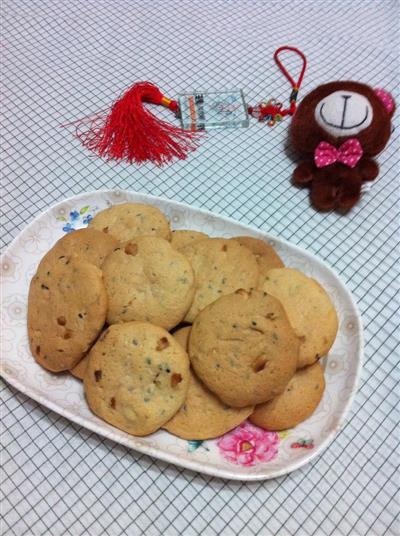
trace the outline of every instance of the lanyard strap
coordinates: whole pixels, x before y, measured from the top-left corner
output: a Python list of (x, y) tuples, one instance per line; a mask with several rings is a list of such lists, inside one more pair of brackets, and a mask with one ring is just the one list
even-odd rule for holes
[[(303, 80), (304, 75), (307, 65), (307, 61), (305, 55), (298, 49), (294, 47), (286, 46), (282, 46), (275, 51), (274, 55), (274, 59), (279, 68), (284, 75), (288, 80), (291, 85), (293, 90), (299, 90)], [(299, 77), (296, 83), (293, 78), (283, 64), (279, 57), (279, 55), (284, 51), (293, 52), (299, 56), (302, 60), (302, 68)]]
[[(249, 113), (260, 121), (266, 121), (269, 126), (273, 126), (278, 121), (282, 120), (283, 117), (294, 114), (296, 110), (296, 102), (299, 90), (302, 83), (307, 65), (307, 61), (305, 56), (298, 48), (287, 46), (282, 46), (275, 51), (274, 55), (274, 59), (278, 67), (284, 75), (291, 85), (292, 89), (289, 99), (289, 108), (283, 109), (282, 104), (273, 99), (263, 102), (256, 106), (248, 108)], [(282, 52), (289, 52), (294, 53), (300, 57), (302, 61), (302, 67), (297, 82), (295, 81), (281, 61), (280, 56)]]

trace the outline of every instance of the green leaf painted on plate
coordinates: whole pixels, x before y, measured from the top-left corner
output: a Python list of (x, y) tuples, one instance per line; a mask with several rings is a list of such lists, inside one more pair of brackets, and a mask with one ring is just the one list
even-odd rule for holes
[(63, 216), (58, 216), (56, 219), (59, 221), (67, 221), (65, 217)]
[(196, 450), (203, 444), (203, 440), (189, 440), (188, 443), (188, 452), (192, 452)]
[(291, 431), (289, 430), (286, 430), (278, 432), (278, 435), (281, 441), (285, 439), (290, 435)]
[(88, 211), (89, 207), (90, 206), (84, 206), (86, 207), (82, 207), (80, 210), (80, 213), (81, 215)]

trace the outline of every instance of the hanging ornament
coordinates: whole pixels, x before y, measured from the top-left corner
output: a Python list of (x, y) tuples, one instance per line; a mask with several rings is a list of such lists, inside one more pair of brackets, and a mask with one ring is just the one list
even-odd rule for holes
[[(283, 46), (274, 53), (275, 61), (292, 86), (289, 108), (284, 109), (282, 103), (271, 99), (254, 107), (246, 105), (242, 90), (211, 92), (193, 92), (178, 96), (178, 100), (168, 99), (155, 84), (146, 81), (136, 83), (115, 102), (110, 109), (65, 125), (75, 127), (75, 135), (86, 148), (105, 159), (140, 164), (150, 161), (159, 166), (166, 164), (176, 159), (185, 159), (189, 153), (197, 148), (200, 138), (198, 132), (215, 128), (241, 128), (249, 126), (249, 115), (266, 122), (270, 127), (284, 117), (295, 113), (297, 96), (306, 68), (306, 59), (303, 53), (293, 47)], [(292, 51), (301, 57), (303, 64), (299, 78), (296, 83), (278, 58), (282, 51)], [(181, 120), (181, 128), (160, 119), (147, 108), (146, 104), (161, 105), (172, 111)]]

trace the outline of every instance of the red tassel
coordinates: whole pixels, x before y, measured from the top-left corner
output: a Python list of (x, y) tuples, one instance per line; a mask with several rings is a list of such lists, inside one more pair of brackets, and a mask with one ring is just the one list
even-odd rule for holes
[[(143, 106), (144, 102), (166, 106), (174, 112), (178, 112), (178, 103), (165, 97), (156, 86), (148, 82), (140, 82), (135, 84), (120, 97), (114, 104), (110, 112), (103, 112), (91, 117), (83, 119), (73, 123), (76, 127), (76, 135), (85, 147), (108, 160), (116, 160), (140, 164), (147, 161), (151, 161), (160, 167), (175, 158), (185, 159), (188, 153), (197, 148), (196, 133), (184, 130), (159, 119)], [(88, 128), (82, 132), (82, 127)]]

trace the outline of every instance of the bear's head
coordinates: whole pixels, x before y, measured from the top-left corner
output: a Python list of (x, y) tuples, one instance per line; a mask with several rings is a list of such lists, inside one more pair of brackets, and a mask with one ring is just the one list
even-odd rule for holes
[(381, 89), (376, 90), (364, 84), (351, 81), (336, 81), (319, 86), (305, 97), (298, 107), (291, 124), (291, 140), (296, 150), (302, 153), (313, 153), (320, 142), (325, 141), (337, 147), (341, 145), (349, 138), (356, 138), (360, 142), (364, 155), (373, 156), (381, 152), (386, 145), (391, 133), (391, 120), (395, 107), (394, 101), (389, 93)]

